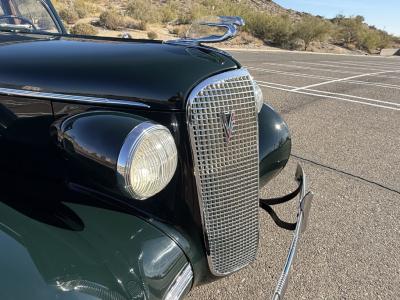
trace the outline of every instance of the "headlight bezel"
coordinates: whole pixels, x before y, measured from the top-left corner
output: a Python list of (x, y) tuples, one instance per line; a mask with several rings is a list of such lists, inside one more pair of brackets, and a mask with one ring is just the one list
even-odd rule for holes
[[(127, 136), (119, 153), (117, 164), (117, 181), (120, 188), (124, 195), (135, 200), (146, 200), (156, 195), (163, 190), (170, 182), (176, 172), (178, 161), (178, 154), (175, 141), (171, 133), (167, 127), (150, 121), (146, 121), (133, 128)], [(131, 172), (136, 171), (131, 169), (134, 161), (134, 157), (145, 138), (151, 138), (151, 135), (157, 131), (161, 131), (170, 136), (167, 136), (170, 140), (174, 153), (171, 153), (175, 159), (173, 170), (167, 177), (168, 179), (154, 191), (151, 195), (147, 194), (143, 194), (133, 188), (131, 180)]]
[(257, 113), (260, 113), (264, 104), (264, 96), (261, 88), (257, 82), (253, 77), (252, 80), (254, 89), (255, 101), (256, 101)]

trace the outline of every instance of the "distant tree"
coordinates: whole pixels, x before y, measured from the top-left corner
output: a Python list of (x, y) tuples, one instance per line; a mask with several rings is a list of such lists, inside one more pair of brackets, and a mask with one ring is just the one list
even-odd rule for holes
[(359, 16), (355, 17), (345, 18), (338, 20), (337, 25), (338, 25), (336, 35), (336, 39), (339, 40), (343, 41), (346, 45), (354, 44), (358, 44), (361, 38), (363, 31), (364, 24), (363, 23), (363, 18)]
[(304, 43), (304, 50), (307, 50), (312, 41), (321, 41), (326, 38), (330, 31), (330, 27), (329, 23), (316, 17), (309, 16), (305, 17), (299, 22), (295, 26), (294, 32), (293, 34), (294, 38), (301, 39)]
[(361, 24), (365, 22), (365, 18), (363, 16), (359, 15), (358, 15), (354, 18), (357, 23)]
[(376, 30), (370, 29), (368, 28), (363, 31), (361, 38), (359, 47), (362, 49), (366, 50), (371, 53), (378, 50), (382, 49), (386, 47), (390, 44), (391, 40), (391, 37), (385, 32), (380, 30)]

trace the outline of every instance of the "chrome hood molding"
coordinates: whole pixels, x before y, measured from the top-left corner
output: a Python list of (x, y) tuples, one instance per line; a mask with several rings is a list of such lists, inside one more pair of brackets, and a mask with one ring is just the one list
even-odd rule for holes
[(222, 35), (212, 35), (198, 38), (190, 39), (183, 39), (167, 41), (166, 43), (170, 44), (191, 45), (199, 45), (203, 43), (218, 43), (232, 39), (237, 36), (240, 27), (242, 27), (245, 25), (245, 21), (241, 17), (223, 16), (219, 16), (219, 22), (203, 22), (198, 25), (201, 25), (226, 29), (226, 32)]

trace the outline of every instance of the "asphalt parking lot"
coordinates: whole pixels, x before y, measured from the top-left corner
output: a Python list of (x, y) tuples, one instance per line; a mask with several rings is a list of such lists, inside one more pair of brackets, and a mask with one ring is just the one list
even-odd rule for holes
[[(400, 80), (400, 57), (394, 58), (308, 54), (280, 52), (246, 52), (234, 51), (233, 55), (249, 70), (262, 87), (266, 101), (282, 114), (291, 129), (293, 141), (292, 159), (282, 174), (264, 188), (263, 192), (268, 198), (290, 192), (294, 186), (293, 177), (297, 163), (303, 164), (310, 182), (310, 188), (315, 194), (308, 230), (303, 237), (287, 290), (286, 299), (400, 299)], [(269, 299), (280, 275), (291, 239), (291, 233), (277, 228), (267, 215), (262, 213), (261, 242), (257, 261), (245, 270), (210, 285), (199, 287), (192, 291), (188, 299)], [(290, 220), (295, 220), (295, 204), (289, 204), (277, 209), (280, 214)]]

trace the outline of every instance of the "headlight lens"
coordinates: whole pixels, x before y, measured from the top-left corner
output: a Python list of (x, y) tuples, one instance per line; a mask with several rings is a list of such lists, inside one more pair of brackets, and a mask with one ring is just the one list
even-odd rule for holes
[(164, 189), (172, 179), (176, 170), (178, 158), (175, 142), (170, 132), (166, 127), (149, 122), (145, 122), (134, 128), (129, 134), (124, 143), (119, 155), (117, 168), (118, 172), (118, 180), (121, 187), (126, 194), (131, 197), (138, 200), (145, 200), (155, 195)]
[(262, 90), (258, 84), (254, 79), (253, 81), (255, 96), (255, 97), (257, 108), (259, 114), (262, 108), (264, 103), (264, 99)]

